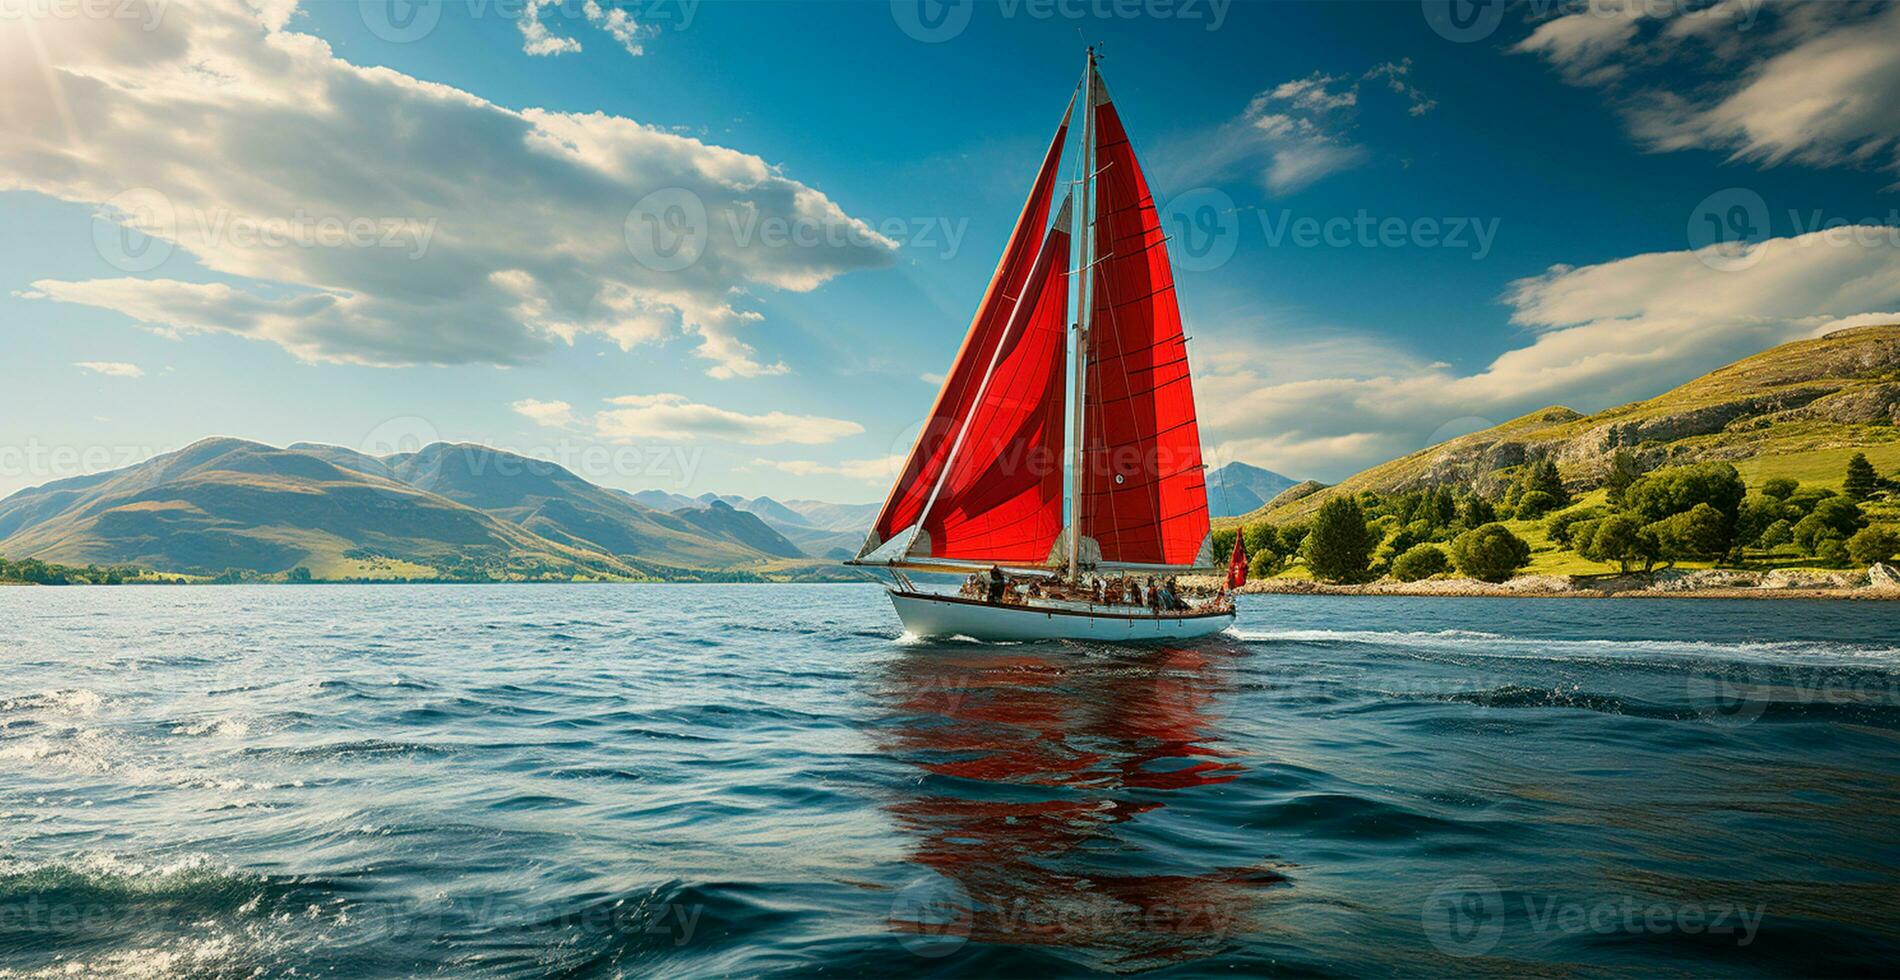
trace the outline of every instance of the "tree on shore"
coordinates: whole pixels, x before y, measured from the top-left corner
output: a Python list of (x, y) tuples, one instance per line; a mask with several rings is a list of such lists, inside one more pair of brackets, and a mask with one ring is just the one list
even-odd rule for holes
[(1410, 582), (1430, 577), (1448, 570), (1451, 563), (1444, 550), (1434, 544), (1422, 543), (1413, 546), (1394, 559), (1392, 565), (1393, 576), (1401, 581)]
[(1867, 565), (1889, 561), (1900, 549), (1900, 535), (1887, 526), (1870, 526), (1856, 532), (1847, 542), (1848, 555), (1858, 564)]
[(1451, 543), (1451, 556), (1459, 571), (1466, 576), (1488, 582), (1502, 582), (1530, 562), (1531, 552), (1529, 545), (1502, 524), (1493, 523), (1465, 532)]
[(1618, 565), (1624, 575), (1638, 568), (1647, 574), (1661, 559), (1661, 547), (1654, 533), (1649, 531), (1635, 516), (1620, 512), (1605, 518), (1590, 528), (1588, 534), (1578, 533), (1580, 555), (1589, 560)]
[(1349, 496), (1339, 496), (1326, 501), (1320, 508), (1302, 546), (1302, 551), (1308, 566), (1316, 577), (1328, 581), (1349, 581), (1363, 575), (1368, 568), (1372, 551), (1377, 542), (1357, 501)]
[(1728, 550), (1730, 536), (1723, 516), (1708, 503), (1698, 503), (1692, 509), (1671, 516), (1648, 526), (1647, 530), (1655, 536), (1663, 557), (1671, 561), (1690, 559), (1717, 559)]

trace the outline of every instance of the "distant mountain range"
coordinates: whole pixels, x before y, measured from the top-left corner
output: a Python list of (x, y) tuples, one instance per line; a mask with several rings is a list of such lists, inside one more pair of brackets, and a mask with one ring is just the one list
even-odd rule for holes
[(660, 511), (681, 513), (719, 503), (756, 516), (811, 556), (843, 560), (855, 555), (878, 511), (880, 504), (841, 504), (799, 499), (780, 501), (765, 496), (746, 498), (736, 495), (720, 495), (709, 492), (694, 497), (658, 490), (647, 490), (628, 495), (640, 503)]
[(70, 564), (134, 564), (163, 571), (212, 575), (232, 568), (274, 576), (304, 566), (318, 579), (439, 578), (447, 579), (836, 577), (834, 562), (812, 562), (801, 548), (755, 515), (718, 502), (668, 512), (645, 506), (624, 493), (597, 486), (554, 464), (480, 446), (436, 444), (417, 452), (378, 457), (335, 446), (298, 444), (282, 449), (237, 439), (213, 438), (123, 469), (50, 483), (0, 500), (0, 554)]

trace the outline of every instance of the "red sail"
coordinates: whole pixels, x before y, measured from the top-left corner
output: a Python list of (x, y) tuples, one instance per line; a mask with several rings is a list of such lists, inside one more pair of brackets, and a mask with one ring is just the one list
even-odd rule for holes
[(914, 553), (931, 557), (1015, 564), (1042, 564), (1062, 529), (1067, 306), (1067, 271), (1071, 238), (1067, 204), (1054, 227), (1049, 231), (998, 350), (994, 368), (968, 418), (966, 431), (954, 441), (948, 473), (927, 513)]
[(1048, 219), (1070, 116), (1066, 111), (1015, 227), (960, 350), (901, 473), (872, 528), (861, 554), (867, 554), (918, 522), (930, 494), (939, 481), (952, 444), (963, 420), (969, 415), (1003, 333), (1028, 280)]
[(1209, 528), (1201, 448), (1181, 319), (1163, 233), (1150, 191), (1113, 105), (1099, 88), (1094, 107), (1097, 235), (1085, 400), (1081, 533), (1096, 540), (1105, 563), (1195, 565)]

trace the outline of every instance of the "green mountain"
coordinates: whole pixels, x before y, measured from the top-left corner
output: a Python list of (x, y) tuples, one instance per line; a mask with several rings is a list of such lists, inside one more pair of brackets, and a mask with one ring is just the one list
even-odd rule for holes
[(1602, 484), (1612, 452), (1627, 448), (1645, 469), (1709, 460), (1731, 461), (1751, 486), (1771, 477), (1785, 476), (1816, 484), (1838, 484), (1851, 454), (1863, 451), (1883, 474), (1900, 464), (1900, 324), (1838, 330), (1821, 338), (1785, 344), (1721, 368), (1656, 397), (1587, 415), (1557, 405), (1485, 430), (1455, 438), (1360, 472), (1332, 487), (1317, 490), (1303, 483), (1240, 520), (1300, 521), (1333, 496), (1365, 490), (1384, 492), (1440, 485), (1468, 486), (1490, 494), (1501, 490), (1524, 463), (1554, 458), (1567, 485), (1582, 491)]
[(235, 568), (268, 575), (306, 566), (318, 578), (440, 578), (697, 577), (696, 572), (796, 573), (802, 556), (797, 547), (752, 515), (717, 507), (695, 515), (662, 514), (552, 464), (482, 447), (436, 444), (419, 452), (378, 458), (337, 447), (300, 444), (284, 449), (236, 439), (213, 438), (123, 469), (45, 484), (0, 500), (0, 555), (68, 564), (132, 564), (168, 572), (209, 575)]

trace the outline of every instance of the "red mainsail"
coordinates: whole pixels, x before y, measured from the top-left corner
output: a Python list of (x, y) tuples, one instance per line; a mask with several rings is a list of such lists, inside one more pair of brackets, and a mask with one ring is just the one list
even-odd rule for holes
[(1104, 563), (1195, 565), (1210, 530), (1202, 455), (1182, 324), (1163, 232), (1152, 197), (1116, 110), (1100, 86), (1092, 102), (1096, 150), (1096, 251), (1086, 377), (1080, 502), (1082, 535), (1096, 539)]
[(1030, 276), (1048, 221), (1072, 108), (1072, 102), (1048, 149), (1030, 193), (959, 352), (900, 475), (877, 518), (859, 557), (867, 554), (919, 522), (932, 491), (940, 482), (955, 436), (974, 407), (979, 389)]
[(954, 436), (949, 469), (924, 518), (923, 532), (912, 552), (929, 557), (1016, 564), (1042, 564), (1062, 529), (1064, 477), (1063, 464), (1068, 293), (1066, 278), (1071, 240), (1069, 206), (1065, 201), (1060, 217), (1047, 235), (996, 354), (995, 363), (960, 436)]

